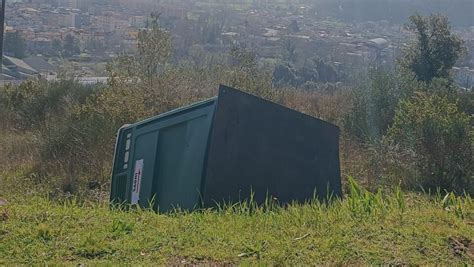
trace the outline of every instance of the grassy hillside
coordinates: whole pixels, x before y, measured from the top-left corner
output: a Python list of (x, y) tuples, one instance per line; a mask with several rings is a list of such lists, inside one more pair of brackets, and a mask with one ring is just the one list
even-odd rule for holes
[(351, 181), (349, 185), (349, 194), (342, 201), (336, 200), (329, 204), (311, 203), (280, 208), (269, 204), (259, 208), (246, 202), (214, 210), (207, 210), (191, 213), (178, 212), (164, 215), (145, 210), (122, 211), (109, 209), (106, 203), (78, 202), (73, 199), (63, 202), (51, 201), (40, 194), (25, 190), (24, 194), (15, 193), (15, 185), (5, 186), (11, 179), (2, 174), (4, 183), (0, 184), (0, 197), (7, 199), (8, 203), (0, 207), (0, 265), (45, 263), (58, 264), (192, 264), (259, 263), (291, 265), (310, 264), (413, 264), (474, 265), (474, 246), (472, 238), (474, 234), (474, 203), (471, 198), (417, 195), (413, 194), (405, 195), (397, 189), (392, 193), (369, 193)]
[[(39, 79), (0, 88), (0, 236), (0, 265), (63, 264), (141, 264), (145, 265), (182, 264), (355, 265), (369, 264), (474, 266), (474, 206), (472, 198), (459, 195), (474, 195), (472, 153), (474, 138), (472, 127), (473, 94), (454, 90), (450, 80), (437, 80), (430, 84), (420, 83), (411, 75), (399, 71), (375, 72), (352, 86), (326, 83), (305, 88), (274, 88), (272, 71), (261, 67), (252, 52), (238, 49), (230, 51), (229, 62), (202, 67), (186, 66), (170, 66), (156, 74), (141, 57), (157, 51), (149, 51), (136, 58), (120, 57), (108, 67), (111, 79), (105, 84), (85, 87), (73, 79), (50, 81)], [(111, 166), (117, 129), (124, 124), (138, 121), (213, 96), (219, 84), (226, 84), (335, 124), (341, 128), (340, 161), (345, 195), (342, 200), (334, 199), (324, 204), (317, 202), (281, 207), (270, 201), (264, 206), (246, 203), (189, 213), (178, 211), (168, 214), (157, 214), (149, 210), (125, 209), (110, 209), (107, 202), (109, 192)], [(357, 178), (359, 185), (350, 176)]]

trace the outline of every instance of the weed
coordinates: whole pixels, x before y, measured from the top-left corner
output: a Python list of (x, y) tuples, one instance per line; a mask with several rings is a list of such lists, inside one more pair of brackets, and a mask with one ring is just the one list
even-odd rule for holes
[(44, 242), (48, 242), (48, 241), (52, 240), (53, 237), (51, 228), (47, 225), (43, 223), (40, 223), (37, 227), (37, 238)]
[(245, 247), (244, 252), (241, 253), (237, 256), (240, 257), (249, 257), (254, 256), (258, 259), (260, 259), (262, 255), (262, 254), (267, 248), (268, 244), (266, 241), (263, 241), (259, 242), (255, 242), (251, 244), (246, 244)]
[(99, 237), (95, 236), (92, 234), (88, 234), (79, 245), (75, 250), (75, 254), (82, 257), (86, 258), (91, 259), (102, 257), (108, 254), (111, 254), (112, 252), (108, 246), (108, 245), (103, 239), (99, 239)]
[(348, 180), (349, 186), (349, 194), (346, 199), (350, 212), (353, 217), (377, 217), (381, 215), (384, 215), (387, 207), (387, 201), (383, 198), (382, 193), (380, 190), (375, 194), (364, 189), (350, 176)]
[(392, 201), (395, 205), (395, 207), (403, 213), (406, 209), (405, 196), (403, 192), (401, 190), (400, 186), (397, 186), (395, 189), (394, 197), (392, 199), (394, 200)]
[(131, 234), (133, 230), (134, 226), (134, 223), (130, 222), (127, 222), (121, 219), (115, 219), (112, 224), (112, 228), (111, 231), (112, 232), (114, 237), (116, 238), (123, 235)]
[(442, 208), (448, 211), (454, 212), (455, 215), (463, 219), (467, 217), (468, 213), (468, 211), (466, 207), (472, 199), (471, 199), (469, 195), (464, 198), (459, 196), (457, 196), (452, 192), (448, 193), (447, 193), (441, 201), (440, 204)]

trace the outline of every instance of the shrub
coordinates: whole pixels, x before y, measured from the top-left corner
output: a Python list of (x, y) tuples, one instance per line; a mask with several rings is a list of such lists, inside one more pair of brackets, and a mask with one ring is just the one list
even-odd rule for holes
[(1, 111), (4, 115), (2, 120), (13, 125), (15, 129), (26, 130), (37, 129), (44, 126), (48, 120), (54, 120), (58, 117), (63, 117), (68, 114), (73, 106), (84, 102), (89, 95), (93, 92), (93, 86), (84, 86), (73, 80), (47, 81), (43, 79), (37, 79), (24, 82), (19, 85), (8, 84), (0, 90), (0, 97)]
[(410, 95), (417, 86), (414, 82), (413, 78), (400, 72), (393, 72), (393, 73), (376, 70), (370, 73), (368, 82), (353, 91), (353, 107), (351, 112), (346, 116), (344, 124), (345, 128), (351, 134), (363, 141), (372, 141), (381, 138), (386, 132), (392, 123), (396, 108), (400, 100), (405, 98)]
[(411, 151), (413, 156), (407, 156), (406, 160), (415, 164), (418, 174), (412, 184), (433, 190), (437, 188), (461, 193), (465, 191), (472, 194), (474, 190), (472, 178), (473, 172), (472, 159), (473, 155), (472, 146), (474, 140), (471, 122), (472, 117), (459, 111), (456, 104), (449, 101), (447, 96), (431, 95), (424, 93), (416, 93), (412, 99), (402, 101), (396, 112), (393, 125), (389, 130), (389, 137), (396, 142), (404, 149)]
[(112, 160), (115, 136), (118, 128), (124, 124), (143, 118), (147, 115), (144, 110), (143, 98), (141, 94), (130, 88), (119, 88), (115, 89), (103, 86), (97, 88), (82, 104), (74, 106), (64, 117), (58, 118), (49, 125), (41, 130), (40, 157), (37, 170), (45, 176), (54, 175), (62, 177), (62, 190), (72, 192), (76, 192), (79, 184), (86, 184), (89, 189), (97, 188), (104, 184), (107, 184), (109, 171)]

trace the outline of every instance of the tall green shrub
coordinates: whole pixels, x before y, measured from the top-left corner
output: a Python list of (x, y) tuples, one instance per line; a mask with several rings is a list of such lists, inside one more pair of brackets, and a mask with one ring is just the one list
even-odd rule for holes
[(402, 148), (413, 152), (406, 155), (414, 155), (405, 159), (414, 164), (419, 176), (414, 178), (413, 185), (422, 186), (425, 190), (430, 189), (435, 190), (439, 188), (460, 193), (466, 192), (474, 194), (473, 171), (473, 145), (474, 139), (471, 121), (473, 117), (459, 111), (456, 104), (449, 101), (447, 96), (441, 96), (436, 94), (416, 93), (413, 98), (402, 101), (396, 112), (393, 124), (388, 133), (389, 137), (400, 144)]
[(67, 116), (71, 111), (72, 107), (78, 104), (84, 103), (87, 97), (93, 93), (93, 86), (85, 86), (72, 79), (53, 81), (47, 81), (43, 79), (28, 80), (18, 85), (9, 84), (0, 89), (0, 103), (3, 120), (8, 121), (11, 126), (18, 130), (36, 130), (46, 126), (48, 121), (55, 120)]
[(353, 104), (352, 111), (346, 117), (344, 121), (344, 125), (348, 132), (357, 137), (363, 141), (370, 141), (379, 139), (384, 135), (392, 123), (396, 108), (400, 100), (405, 98), (410, 95), (417, 86), (416, 82), (410, 76), (400, 72), (387, 72), (379, 70), (373, 70), (369, 75), (368, 81), (364, 84), (353, 90)]

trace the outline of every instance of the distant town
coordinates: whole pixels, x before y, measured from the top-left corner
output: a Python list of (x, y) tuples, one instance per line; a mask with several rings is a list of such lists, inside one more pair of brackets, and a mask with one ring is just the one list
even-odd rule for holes
[[(234, 46), (242, 46), (258, 55), (260, 64), (274, 68), (283, 62), (290, 62), (296, 66), (304, 66), (309, 58), (317, 58), (329, 65), (335, 72), (323, 82), (346, 82), (369, 66), (393, 67), (397, 57), (410, 38), (410, 34), (403, 27), (402, 19), (381, 16), (372, 20), (364, 18), (340, 19), (337, 14), (351, 12), (350, 6), (342, 4), (336, 5), (323, 1), (211, 1), (95, 0), (18, 0), (7, 2), (5, 25), (5, 38), (2, 80), (15, 82), (38, 76), (53, 80), (61, 74), (71, 75), (83, 83), (103, 82), (107, 80), (106, 63), (121, 54), (135, 53), (139, 31), (147, 27), (151, 12), (158, 14), (160, 26), (173, 34), (173, 63), (187, 62), (201, 66), (209, 63), (209, 55), (219, 56), (227, 53)], [(474, 51), (474, 23), (467, 10), (467, 19), (457, 17), (453, 24), (455, 32), (465, 41), (469, 52), (454, 68), (456, 80), (462, 87), (471, 88), (474, 80), (474, 58), (470, 52)]]

